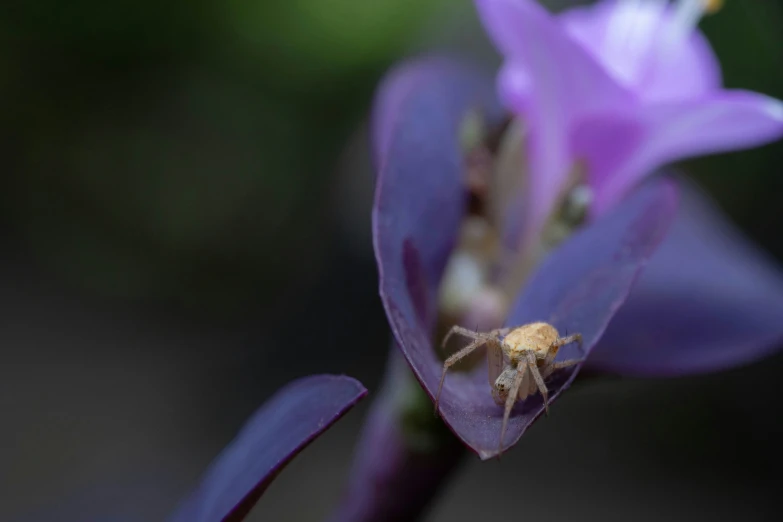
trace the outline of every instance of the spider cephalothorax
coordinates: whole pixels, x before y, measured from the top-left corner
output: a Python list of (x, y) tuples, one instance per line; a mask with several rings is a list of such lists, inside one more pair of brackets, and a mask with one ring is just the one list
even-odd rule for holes
[(469, 338), (473, 341), (444, 361), (443, 371), (435, 401), (435, 408), (437, 414), (439, 398), (448, 368), (481, 346), (487, 346), (489, 377), (493, 397), (499, 405), (505, 404), (504, 416), (500, 436), (500, 450), (501, 448), (511, 410), (517, 400), (523, 400), (539, 391), (542, 393), (546, 413), (548, 414), (548, 391), (544, 380), (557, 370), (575, 365), (583, 361), (579, 358), (556, 363), (555, 358), (560, 347), (571, 342), (578, 342), (581, 348), (582, 334), (573, 334), (562, 338), (552, 325), (542, 322), (536, 322), (514, 328), (504, 328), (482, 333), (455, 326), (446, 335), (443, 342), (444, 347), (452, 334), (459, 334)]

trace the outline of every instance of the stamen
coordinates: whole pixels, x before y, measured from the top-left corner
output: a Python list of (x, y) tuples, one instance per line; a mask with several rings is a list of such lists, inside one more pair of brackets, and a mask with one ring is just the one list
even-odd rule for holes
[(671, 23), (672, 31), (668, 36), (671, 40), (679, 41), (681, 37), (691, 32), (697, 25), (703, 15), (708, 4), (706, 0), (679, 0), (675, 5)]
[(705, 10), (707, 14), (713, 14), (720, 10), (723, 6), (725, 0), (704, 0), (705, 6)]
[(666, 34), (664, 43), (665, 57), (669, 57), (676, 49), (679, 44), (695, 29), (702, 17), (706, 14), (711, 14), (717, 12), (722, 6), (724, 0), (676, 0), (668, 34)]

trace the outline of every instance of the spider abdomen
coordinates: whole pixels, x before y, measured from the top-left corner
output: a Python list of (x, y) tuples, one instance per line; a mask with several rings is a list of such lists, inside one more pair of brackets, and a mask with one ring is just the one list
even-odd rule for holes
[(542, 322), (534, 322), (517, 328), (508, 333), (503, 340), (503, 348), (509, 358), (513, 361), (517, 361), (525, 356), (525, 352), (532, 351), (536, 353), (537, 358), (544, 358), (552, 345), (555, 344), (559, 337), (558, 331), (552, 325)]

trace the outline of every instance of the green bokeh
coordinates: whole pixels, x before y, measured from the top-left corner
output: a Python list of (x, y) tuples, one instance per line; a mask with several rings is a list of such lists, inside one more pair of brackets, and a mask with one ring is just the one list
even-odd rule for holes
[(250, 299), (275, 301), (316, 275), (328, 252), (325, 245), (329, 199), (339, 153), (365, 112), (379, 76), (405, 49), (420, 25), (443, 0), (334, 0), (250, 1), (120, 0), (116, 2), (40, 0), (36, 2), (13, 1), (0, 6), (0, 106), (3, 116), (5, 172), (0, 188), (6, 222), (39, 263), (55, 274), (86, 290), (118, 297), (183, 301), (187, 306), (234, 309)]
[[(336, 88), (332, 83), (363, 68), (372, 67), (383, 63), (404, 50), (420, 25), (440, 7), (447, 5), (446, 0), (289, 0), (285, 2), (264, 2), (256, 0), (228, 0), (225, 20), (227, 31), (242, 47), (249, 50), (278, 76), (276, 80), (288, 87), (298, 90)], [(318, 81), (314, 86), (308, 82)]]

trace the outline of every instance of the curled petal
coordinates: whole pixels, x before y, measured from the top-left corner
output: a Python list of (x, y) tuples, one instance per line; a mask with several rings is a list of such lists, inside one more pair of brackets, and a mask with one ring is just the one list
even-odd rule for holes
[(172, 522), (231, 522), (243, 520), (271, 482), (292, 458), (356, 404), (368, 392), (359, 382), (347, 376), (318, 375), (300, 379), (284, 387), (254, 414), (238, 435), (210, 466), (198, 488), (169, 520)]
[[(419, 79), (403, 100), (395, 105), (394, 117), (385, 119), (381, 124), (391, 125), (386, 136), (386, 154), (378, 176), (373, 214), (373, 237), (381, 280), (387, 279), (385, 272), (392, 268), (405, 270), (401, 283), (416, 294), (417, 320), (430, 329), (434, 320), (434, 295), (446, 262), (454, 246), (466, 204), (467, 192), (463, 177), (463, 154), (459, 139), (459, 129), (464, 117), (472, 110), (482, 110), (490, 120), (499, 120), (502, 114), (491, 78), (471, 68), (449, 60), (429, 58), (413, 62), (399, 72), (414, 75)], [(384, 109), (378, 113), (382, 118), (388, 111)]]
[(639, 376), (672, 376), (720, 370), (755, 361), (780, 348), (783, 341), (783, 270), (737, 231), (711, 202), (692, 187), (683, 193), (682, 203), (671, 231), (651, 260), (640, 280), (592, 354), (588, 364), (592, 368)]
[(602, 123), (593, 122), (579, 134), (592, 134), (590, 141), (594, 144), (603, 141), (606, 146), (591, 152), (584, 147), (583, 153), (589, 157), (591, 181), (595, 191), (595, 212), (599, 213), (619, 201), (627, 190), (656, 169), (671, 162), (699, 155), (739, 150), (771, 142), (783, 136), (783, 102), (764, 95), (746, 91), (723, 91), (702, 99), (654, 104), (640, 109), (634, 132), (641, 132), (636, 148), (622, 148), (623, 157), (613, 162), (613, 170), (593, 168), (593, 162), (600, 162), (612, 135), (617, 134), (617, 125), (627, 125), (627, 120), (606, 120)]
[[(552, 15), (535, 0), (477, 0), (476, 4), (483, 24), (506, 60), (500, 79), (499, 89), (504, 99), (514, 111), (523, 115), (529, 130), (527, 153), (530, 167), (527, 187), (529, 204), (525, 235), (528, 239), (539, 229), (566, 182), (573, 160), (569, 146), (569, 137), (571, 123), (581, 115), (630, 105), (634, 99), (631, 93), (618, 84), (590, 54), (575, 40), (571, 38)], [(526, 78), (533, 82), (521, 81)]]
[[(537, 320), (549, 321), (562, 331), (583, 333), (587, 350), (595, 343), (611, 317), (623, 301), (638, 273), (666, 230), (675, 206), (676, 192), (669, 182), (659, 181), (645, 187), (610, 213), (575, 235), (548, 257), (517, 303), (508, 321), (509, 326)], [(430, 397), (435, 396), (443, 364), (436, 355), (431, 338), (431, 321), (423, 321), (420, 313), (419, 296), (431, 302), (434, 286), (424, 283), (422, 254), (413, 238), (417, 230), (386, 226), (377, 228), (378, 259), (381, 267), (381, 296), (396, 339), (408, 362)], [(448, 376), (441, 397), (441, 412), (445, 421), (460, 439), (485, 460), (497, 454), (503, 410), (494, 403), (484, 369), (466, 374), (454, 373)], [(543, 409), (540, 399), (531, 399), (513, 414), (508, 430), (508, 439), (517, 440)], [(568, 383), (561, 379), (553, 388), (554, 396)], [(379, 187), (379, 199), (384, 197), (383, 187)], [(566, 373), (569, 382), (576, 373)]]

